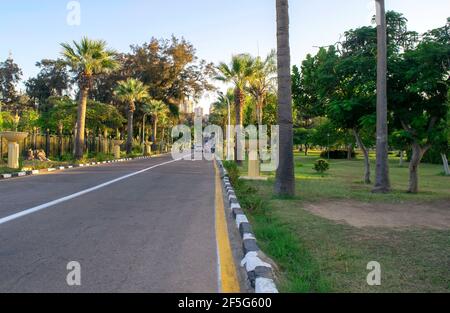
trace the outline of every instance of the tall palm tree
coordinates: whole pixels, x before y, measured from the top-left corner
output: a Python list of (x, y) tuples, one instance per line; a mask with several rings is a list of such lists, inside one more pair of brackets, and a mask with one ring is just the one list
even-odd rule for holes
[[(233, 84), (235, 92), (234, 98), (235, 102), (236, 125), (243, 126), (243, 106), (245, 99), (245, 89), (248, 84), (249, 80), (253, 74), (254, 70), (254, 64), (255, 60), (248, 54), (240, 54), (232, 56), (231, 64), (221, 63), (219, 64), (218, 68), (220, 75), (216, 77), (217, 80)], [(237, 149), (237, 145), (235, 145), (235, 158), (238, 154)]]
[(79, 43), (74, 41), (72, 46), (67, 43), (60, 44), (63, 48), (61, 54), (74, 73), (76, 73), (79, 87), (79, 99), (77, 123), (75, 143), (75, 159), (82, 159), (84, 154), (85, 127), (86, 119), (87, 102), (94, 77), (99, 74), (108, 73), (119, 68), (119, 64), (115, 58), (116, 52), (106, 48), (106, 42), (101, 40), (91, 40), (85, 37)]
[(274, 49), (264, 60), (258, 56), (254, 63), (254, 67), (253, 74), (249, 80), (248, 92), (252, 95), (255, 100), (256, 104), (256, 112), (258, 126), (263, 124), (263, 111), (267, 96), (270, 90), (274, 87), (275, 83), (275, 74), (277, 70), (276, 63), (276, 53)]
[(134, 113), (136, 110), (136, 102), (141, 101), (149, 96), (148, 91), (148, 87), (144, 85), (141, 81), (129, 77), (126, 81), (120, 81), (114, 92), (115, 97), (120, 101), (124, 102), (128, 104), (128, 109), (127, 116), (128, 114), (127, 134), (128, 132), (126, 148), (128, 154), (132, 154), (133, 140), (133, 125)]
[(151, 100), (149, 104), (151, 109), (150, 109), (153, 119), (153, 130), (152, 139), (154, 147), (156, 147), (156, 144), (158, 132), (158, 123), (162, 116), (167, 116), (169, 113), (169, 109), (167, 105), (163, 102), (158, 100)]
[(277, 171), (275, 187), (275, 193), (280, 196), (295, 196), (295, 191), (294, 158), (293, 151), (293, 124), (292, 101), (292, 89), (291, 66), (291, 62), (289, 38), (289, 7), (288, 0), (276, 0), (277, 24), (277, 57), (278, 79), (278, 119), (280, 140), (279, 141), (279, 166)]
[(374, 192), (386, 193), (390, 191), (391, 188), (389, 174), (388, 148), (387, 97), (387, 36), (385, 8), (385, 0), (376, 0), (377, 12), (376, 20), (377, 24), (378, 55), (377, 70), (377, 146), (376, 175), (376, 182)]

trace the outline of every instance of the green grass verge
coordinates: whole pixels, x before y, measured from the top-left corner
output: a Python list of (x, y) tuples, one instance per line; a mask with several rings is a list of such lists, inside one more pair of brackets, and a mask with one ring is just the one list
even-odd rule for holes
[[(313, 169), (313, 163), (320, 157), (313, 155), (308, 157), (296, 155), (297, 196), (293, 199), (280, 199), (273, 196), (273, 174), (268, 182), (234, 182), (240, 201), (253, 225), (259, 244), (265, 253), (277, 263), (280, 269), (279, 278), (280, 290), (284, 292), (450, 292), (450, 231), (421, 228), (394, 229), (388, 228), (357, 228), (345, 223), (339, 223), (314, 215), (303, 209), (305, 203), (335, 200), (349, 200), (358, 202), (405, 204), (450, 200), (450, 178), (440, 175), (441, 166), (423, 164), (420, 171), (422, 192), (416, 196), (405, 193), (408, 182), (408, 167), (399, 167), (397, 158), (391, 159), (391, 177), (394, 190), (391, 194), (383, 195), (370, 193), (371, 187), (362, 184), (363, 166), (361, 160), (351, 161), (341, 160), (331, 161), (331, 169), (326, 175), (319, 175)], [(366, 267), (370, 261), (378, 261), (382, 267), (382, 285), (375, 287), (368, 286), (366, 279), (369, 272)]]

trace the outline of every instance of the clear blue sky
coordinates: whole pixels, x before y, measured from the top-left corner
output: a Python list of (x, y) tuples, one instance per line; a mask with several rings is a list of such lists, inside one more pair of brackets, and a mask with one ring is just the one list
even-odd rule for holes
[[(66, 23), (68, 0), (0, 0), (0, 60), (5, 60), (11, 50), (15, 60), (23, 69), (25, 79), (36, 74), (35, 62), (45, 58), (57, 58), (60, 50), (59, 43), (79, 39), (83, 36), (106, 40), (113, 49), (128, 52), (130, 44), (140, 44), (147, 41), (153, 36), (159, 38), (173, 35), (182, 36), (194, 44), (200, 57), (212, 62), (227, 61), (233, 53), (247, 52), (264, 55), (276, 45), (275, 34), (275, 0), (80, 0), (81, 8), (81, 25), (74, 27)], [(370, 23), (370, 17), (374, 11), (374, 0), (291, 0), (291, 40), (293, 63), (298, 65), (307, 53), (317, 51), (314, 47), (335, 43), (345, 30)], [(445, 24), (446, 18), (450, 16), (450, 0), (386, 0), (387, 8), (402, 12), (409, 20), (411, 29), (422, 32)]]

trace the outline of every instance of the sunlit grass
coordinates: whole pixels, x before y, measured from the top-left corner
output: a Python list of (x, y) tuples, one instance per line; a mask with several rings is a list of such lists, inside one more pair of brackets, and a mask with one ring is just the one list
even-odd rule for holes
[[(282, 291), (289, 292), (450, 292), (450, 270), (448, 266), (450, 259), (450, 231), (419, 228), (412, 228), (399, 230), (387, 228), (357, 228), (343, 223), (339, 223), (314, 215), (303, 209), (306, 203), (324, 203), (335, 200), (404, 204), (421, 202), (446, 201), (450, 202), (450, 177), (441, 175), (442, 165), (422, 164), (420, 168), (420, 193), (416, 195), (406, 193), (408, 186), (409, 171), (406, 162), (403, 167), (399, 166), (399, 158), (390, 156), (390, 174), (393, 190), (390, 194), (375, 194), (371, 192), (373, 186), (363, 184), (363, 162), (360, 158), (352, 161), (342, 160), (330, 160), (330, 171), (323, 175), (317, 174), (313, 168), (313, 164), (320, 156), (319, 152), (313, 151), (308, 157), (295, 153), (296, 197), (292, 199), (281, 199), (273, 195), (274, 173), (268, 173), (269, 181), (245, 182), (257, 191), (256, 196), (264, 206), (258, 212), (246, 210), (252, 222), (260, 245), (265, 252), (277, 262), (281, 271), (279, 284)], [(370, 287), (366, 282), (368, 262), (376, 260), (382, 264), (382, 286)], [(375, 155), (371, 153), (372, 179), (375, 175)], [(244, 189), (239, 193), (240, 199), (248, 197)], [(246, 164), (240, 169), (245, 173)]]

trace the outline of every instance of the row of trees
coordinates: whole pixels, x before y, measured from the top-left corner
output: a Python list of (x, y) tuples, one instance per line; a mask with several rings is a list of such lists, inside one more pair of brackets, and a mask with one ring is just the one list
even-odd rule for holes
[[(346, 31), (344, 39), (335, 45), (321, 48), (315, 56), (309, 55), (300, 68), (294, 66), (293, 79), (294, 105), (300, 116), (297, 121), (298, 139), (306, 145), (312, 143), (314, 138), (312, 129), (316, 128), (320, 131), (327, 127), (333, 144), (338, 142), (350, 145), (355, 141), (364, 154), (365, 164), (364, 182), (371, 184), (370, 175), (369, 148), (374, 146), (376, 139), (374, 135), (377, 121), (377, 96), (380, 96), (380, 88), (377, 84), (377, 28), (369, 26)], [(386, 12), (387, 34), (387, 91), (388, 109), (386, 113), (389, 123), (389, 136), (385, 136), (391, 148), (403, 151), (410, 150), (410, 181), (409, 192), (414, 193), (419, 191), (418, 168), (425, 153), (431, 149), (436, 149), (443, 154), (444, 163), (447, 163), (448, 145), (448, 116), (449, 106), (448, 99), (450, 58), (450, 23), (421, 35), (407, 29), (407, 19), (401, 14), (396, 12)], [(350, 133), (356, 138), (351, 141)]]
[[(151, 141), (165, 138), (169, 127), (185, 120), (183, 115), (179, 113), (179, 105), (186, 99), (197, 99), (206, 91), (215, 88), (208, 82), (214, 71), (214, 67), (202, 60), (198, 60), (195, 49), (189, 42), (172, 37), (169, 41), (153, 39), (148, 43), (132, 46), (129, 54), (121, 53), (108, 49), (106, 42), (85, 38), (72, 44), (62, 44), (61, 58), (56, 60), (43, 60), (36, 65), (40, 68), (39, 74), (25, 82), (26, 92), (20, 92), (17, 87), (22, 77), (22, 72), (11, 56), (4, 62), (0, 63), (0, 108), (1, 112), (0, 125), (3, 129), (13, 129), (30, 130), (34, 128), (43, 128), (59, 134), (67, 133), (75, 135), (75, 158), (83, 158), (86, 129), (101, 134), (110, 132), (117, 137), (127, 135), (127, 152), (131, 153), (134, 136), (138, 132), (143, 141), (147, 139), (147, 117), (152, 119)], [(78, 98), (76, 108), (72, 98)], [(159, 129), (162, 134), (158, 136)]]
[[(408, 151), (410, 162), (410, 181), (409, 192), (415, 193), (419, 191), (418, 169), (424, 155), (431, 149), (441, 153), (444, 164), (448, 166), (449, 138), (448, 97), (449, 83), (450, 27), (448, 23), (442, 27), (422, 34), (408, 30), (406, 17), (396, 12), (387, 12), (386, 16), (380, 15), (381, 21), (385, 20), (386, 46), (386, 66), (380, 62), (380, 35), (383, 31), (383, 25), (363, 27), (346, 31), (343, 40), (334, 45), (321, 48), (316, 55), (308, 55), (300, 68), (295, 65), (287, 81), (292, 80), (292, 103), (289, 97), (289, 88), (278, 72), (278, 85), (276, 79), (277, 69), (281, 68), (272, 52), (266, 59), (245, 54), (235, 55), (229, 64), (222, 63), (218, 66), (219, 72), (218, 80), (233, 84), (234, 88), (225, 95), (221, 95), (214, 106), (211, 122), (225, 127), (227, 123), (228, 103), (234, 103), (232, 123), (239, 125), (259, 124), (284, 125), (282, 139), (288, 147), (291, 140), (304, 148), (307, 154), (309, 146), (331, 147), (346, 146), (350, 158), (356, 145), (363, 152), (365, 168), (364, 183), (371, 184), (371, 164), (368, 151), (377, 145), (377, 182), (376, 191), (386, 192), (390, 190), (388, 157), (388, 148), (399, 150), (403, 161), (404, 151)], [(286, 160), (287, 166), (280, 175), (290, 177), (291, 170), (287, 169), (292, 161)], [(384, 84), (381, 66), (387, 69), (386, 80)], [(287, 187), (281, 194), (293, 195)], [(385, 101), (388, 105), (384, 111), (379, 109)], [(292, 120), (294, 126), (293, 137), (289, 126)], [(282, 159), (289, 149), (283, 149)], [(388, 124), (379, 122), (385, 118)], [(386, 88), (386, 98), (382, 91)], [(287, 183), (292, 189), (292, 183)]]

